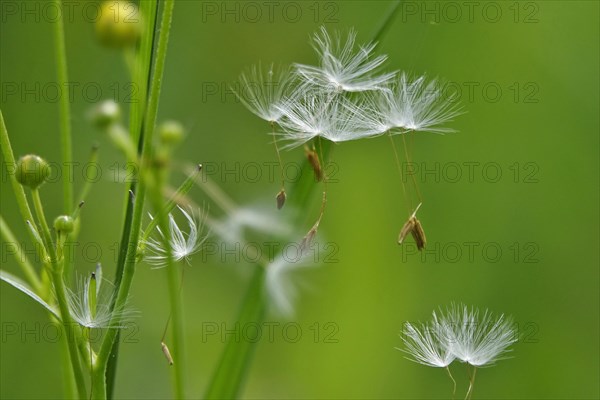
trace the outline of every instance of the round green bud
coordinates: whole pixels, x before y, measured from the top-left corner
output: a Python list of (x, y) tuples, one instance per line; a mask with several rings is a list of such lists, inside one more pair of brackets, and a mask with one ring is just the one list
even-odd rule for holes
[(184, 135), (184, 128), (179, 122), (170, 120), (162, 123), (159, 127), (159, 136), (162, 143), (166, 145), (173, 145), (179, 143), (183, 139)]
[(67, 215), (62, 215), (57, 217), (54, 221), (54, 227), (56, 231), (64, 233), (71, 233), (74, 229), (74, 222), (73, 218)]
[(120, 120), (121, 116), (121, 110), (119, 105), (115, 101), (111, 100), (105, 100), (98, 104), (95, 105), (90, 114), (90, 118), (95, 126), (101, 129), (104, 129), (112, 125)]
[(18, 160), (16, 164), (15, 176), (18, 182), (22, 185), (30, 187), (31, 189), (35, 189), (45, 182), (49, 176), (51, 171), (50, 166), (44, 159), (36, 155), (25, 155)]
[(100, 14), (96, 22), (96, 33), (101, 43), (107, 47), (118, 48), (123, 48), (135, 45), (139, 39), (141, 34), (141, 17), (137, 6), (133, 2), (127, 1), (108, 0), (102, 3), (100, 10)]

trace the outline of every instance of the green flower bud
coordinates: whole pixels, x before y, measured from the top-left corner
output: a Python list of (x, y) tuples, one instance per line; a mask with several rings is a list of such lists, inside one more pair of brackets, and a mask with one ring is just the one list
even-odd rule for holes
[(179, 143), (183, 139), (184, 133), (184, 128), (178, 121), (164, 121), (159, 127), (159, 136), (162, 143), (166, 145), (173, 145)]
[(54, 227), (57, 232), (66, 233), (71, 233), (74, 229), (74, 222), (73, 218), (67, 215), (62, 215), (57, 217), (54, 221)]
[(16, 164), (15, 176), (18, 182), (23, 185), (35, 189), (45, 182), (49, 176), (51, 171), (49, 164), (42, 158), (36, 155), (25, 155), (18, 160)]
[(119, 106), (115, 101), (111, 100), (105, 100), (95, 106), (92, 110), (90, 114), (90, 118), (95, 126), (101, 129), (105, 129), (115, 123), (120, 121), (121, 115), (121, 110)]
[(139, 39), (141, 32), (141, 17), (138, 8), (134, 3), (127, 1), (123, 1), (107, 0), (101, 6), (100, 15), (96, 23), (96, 33), (101, 43), (107, 47), (118, 48), (123, 48), (135, 45)]

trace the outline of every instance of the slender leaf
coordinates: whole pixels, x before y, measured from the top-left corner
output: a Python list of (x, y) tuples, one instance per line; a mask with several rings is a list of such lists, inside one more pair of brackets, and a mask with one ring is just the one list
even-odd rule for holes
[(4, 270), (0, 270), (0, 280), (4, 281), (28, 296), (37, 302), (53, 314), (56, 318), (60, 320), (60, 313), (55, 308), (51, 306), (35, 293), (33, 290), (26, 282)]

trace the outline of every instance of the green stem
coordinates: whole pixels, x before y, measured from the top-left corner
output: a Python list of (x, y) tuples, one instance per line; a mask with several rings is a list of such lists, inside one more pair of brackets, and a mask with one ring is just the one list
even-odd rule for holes
[[(60, 98), (60, 129), (62, 164), (62, 168), (69, 168), (72, 164), (72, 145), (70, 119), (70, 109), (69, 96), (63, 94)], [(56, 22), (54, 24), (54, 36), (57, 67), (57, 83), (61, 88), (65, 88), (68, 83), (68, 78), (65, 41), (64, 26), (62, 12), (59, 12)], [(73, 182), (69, 179), (63, 179), (63, 208), (65, 214), (70, 214), (74, 206), (73, 201)], [(62, 0), (53, 0), (57, 10), (63, 10), (62, 4)]]
[[(56, 250), (54, 243), (53, 243), (49, 227), (47, 223), (43, 209), (43, 207), (39, 193), (39, 189), (36, 188), (31, 190), (34, 207), (40, 226), (41, 230), (41, 235), (45, 248), (48, 253), (53, 270), (58, 268), (58, 262)], [(62, 273), (62, 267), (61, 270)]]
[(67, 338), (71, 361), (73, 368), (76, 382), (80, 396), (85, 396), (86, 389), (78, 351), (78, 348), (85, 352), (85, 345), (81, 341), (82, 338), (77, 326), (71, 316), (66, 294), (63, 277), (63, 260), (58, 260), (56, 251), (45, 216), (38, 188), (31, 190), (34, 207), (41, 229), (43, 243), (45, 248), (49, 255), (52, 280), (54, 286), (56, 299), (59, 306), (62, 322)]
[(97, 360), (92, 371), (91, 379), (93, 383), (91, 393), (91, 399), (96, 400), (102, 400), (107, 399), (107, 378), (105, 372), (105, 366), (101, 363), (97, 362), (102, 360), (95, 359)]
[[(156, 121), (162, 80), (173, 11), (174, 0), (165, 0), (162, 16), (159, 36), (151, 84), (150, 94), (144, 122), (141, 164), (141, 170), (145, 171), (152, 154), (152, 139)], [(140, 180), (134, 202), (130, 236), (121, 279), (114, 308), (121, 309), (125, 306), (133, 279), (136, 264), (137, 248), (139, 241), (147, 183), (143, 172), (139, 174)], [(106, 367), (118, 330), (110, 329), (105, 336), (96, 360), (97, 366), (94, 372), (95, 394), (106, 396), (105, 384), (101, 385), (97, 382), (106, 382), (105, 375)], [(111, 319), (110, 326), (118, 326), (120, 322), (120, 313), (114, 313)]]
[[(15, 175), (16, 163), (8, 134), (2, 112), (0, 111), (0, 145), (9, 174), (9, 178), (13, 189), (19, 210), (25, 224), (29, 221), (33, 224), (34, 220), (23, 186), (18, 182)], [(37, 240), (31, 229), (26, 229), (33, 244), (38, 241)], [(43, 261), (44, 255), (42, 249), (38, 247), (38, 254)]]
[[(64, 388), (65, 398), (70, 399), (77, 399), (77, 391), (76, 391), (74, 379), (69, 367), (70, 365), (70, 352), (68, 343), (68, 339), (66, 335), (60, 338), (61, 345), (61, 361), (63, 372)], [(57, 318), (56, 322), (60, 322)]]
[(63, 280), (61, 271), (54, 270), (52, 275), (56, 294), (57, 304), (58, 302), (63, 327), (65, 331), (65, 339), (68, 345), (71, 362), (73, 369), (76, 384), (80, 398), (87, 398), (86, 392), (85, 381), (82, 367), (79, 356), (78, 347), (79, 337), (76, 324), (71, 317), (67, 299), (66, 296), (66, 291)]
[[(211, 379), (204, 398), (209, 399), (232, 399), (237, 398), (241, 389), (255, 349), (255, 340), (250, 341), (243, 338), (239, 341), (234, 338), (228, 340), (215, 371)], [(266, 308), (263, 289), (265, 270), (262, 266), (254, 266), (254, 271), (251, 280), (240, 309), (236, 322), (241, 326), (252, 323), (262, 324)]]
[(25, 276), (34, 289), (36, 293), (41, 294), (43, 290), (42, 284), (40, 279), (21, 246), (14, 236), (12, 232), (2, 216), (0, 214), (0, 234), (6, 242), (14, 245), (16, 250), (15, 257)]
[(156, 175), (156, 184), (153, 188), (152, 193), (153, 208), (156, 210), (157, 214), (155, 221), (157, 220), (162, 233), (162, 240), (166, 256), (166, 265), (169, 297), (170, 303), (170, 321), (172, 336), (172, 353), (174, 361), (173, 367), (174, 389), (174, 398), (179, 399), (185, 399), (185, 374), (184, 341), (183, 306), (181, 298), (180, 281), (178, 274), (177, 268), (173, 260), (173, 255), (171, 243), (171, 232), (169, 228), (168, 213), (162, 203), (162, 189), (164, 185), (164, 177), (162, 171), (157, 171)]
[[(143, 145), (142, 124), (142, 117), (146, 106), (148, 89), (151, 77), (151, 65), (154, 41), (157, 29), (156, 18), (158, 7), (158, 0), (140, 1), (140, 12), (143, 18), (143, 30), (139, 50), (136, 57), (132, 79), (138, 89), (133, 94), (133, 101), (130, 108), (129, 123), (130, 134), (134, 143), (138, 143), (138, 151), (141, 155)], [(124, 222), (122, 230), (115, 280), (115, 293), (118, 293), (125, 266), (125, 262), (131, 241), (130, 239), (133, 219), (134, 204), (129, 193), (135, 193), (137, 189), (137, 183), (132, 181), (125, 195), (125, 201)], [(113, 342), (109, 359), (106, 369), (106, 395), (108, 399), (112, 399), (115, 385), (119, 351), (119, 332), (117, 332), (116, 338)]]

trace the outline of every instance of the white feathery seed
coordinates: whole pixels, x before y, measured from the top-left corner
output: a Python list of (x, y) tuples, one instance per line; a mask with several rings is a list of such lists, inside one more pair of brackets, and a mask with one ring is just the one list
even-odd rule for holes
[(405, 322), (405, 327), (402, 338), (407, 349), (403, 351), (409, 355), (408, 359), (427, 366), (446, 368), (456, 357), (450, 350), (448, 333), (444, 326), (439, 322), (434, 311), (433, 318), (430, 324), (424, 323), (419, 327), (409, 322)]
[(448, 133), (456, 131), (442, 125), (448, 122), (452, 121), (454, 117), (461, 114), (461, 110), (453, 95), (449, 95), (445, 98), (442, 87), (436, 79), (428, 82), (424, 76), (412, 80), (403, 72), (393, 85), (368, 97), (366, 102), (368, 105), (364, 107), (376, 116), (366, 128), (378, 129), (382, 132), (393, 129), (399, 129), (398, 133), (404, 133), (408, 131), (427, 131), (435, 133)]
[(327, 91), (339, 92), (360, 92), (381, 89), (396, 73), (388, 73), (373, 77), (373, 73), (387, 60), (387, 55), (371, 56), (376, 44), (372, 43), (356, 47), (355, 45), (356, 33), (352, 30), (348, 33), (346, 41), (342, 43), (341, 33), (337, 32), (331, 37), (325, 28), (321, 27), (320, 31), (313, 36), (313, 46), (317, 53), (320, 61), (320, 67), (301, 64), (296, 64), (297, 73), (309, 83)]
[(240, 87), (236, 93), (240, 100), (248, 110), (262, 119), (269, 122), (274, 123), (278, 122), (281, 117), (281, 113), (278, 106), (289, 93), (293, 85), (294, 76), (291, 72), (289, 67), (281, 67), (277, 68), (272, 64), (265, 70), (260, 64), (251, 67), (246, 71), (241, 74), (239, 79)]
[[(83, 327), (92, 328), (124, 328), (129, 321), (135, 316), (136, 312), (132, 310), (126, 305), (119, 309), (110, 310), (114, 299), (114, 286), (108, 281), (98, 277), (96, 281), (96, 305), (90, 303), (90, 288), (93, 277), (79, 277), (77, 280), (76, 290), (67, 289), (67, 300), (72, 318), (77, 323)], [(119, 323), (115, 325), (111, 325), (111, 321), (116, 316)]]
[[(180, 207), (177, 207), (181, 212), (187, 221), (189, 229), (187, 233), (178, 226), (172, 214), (169, 214), (170, 243), (172, 251), (173, 260), (177, 262), (183, 260), (189, 264), (192, 255), (199, 251), (207, 236), (202, 236), (203, 223), (198, 219), (194, 218), (190, 214)], [(157, 230), (161, 238), (159, 239), (149, 238), (146, 243), (147, 248), (150, 254), (145, 256), (146, 261), (158, 268), (166, 266), (167, 260), (167, 253), (163, 243), (164, 234), (157, 225)]]
[(432, 321), (428, 324), (422, 324), (420, 328), (406, 322), (403, 339), (406, 348), (404, 351), (409, 354), (409, 359), (424, 365), (435, 367), (447, 367), (455, 358), (476, 367), (493, 365), (507, 351), (508, 347), (517, 340), (511, 319), (503, 316), (495, 317), (486, 310), (481, 317), (478, 310), (462, 305), (451, 305), (446, 312), (440, 312), (439, 318), (434, 311)]

